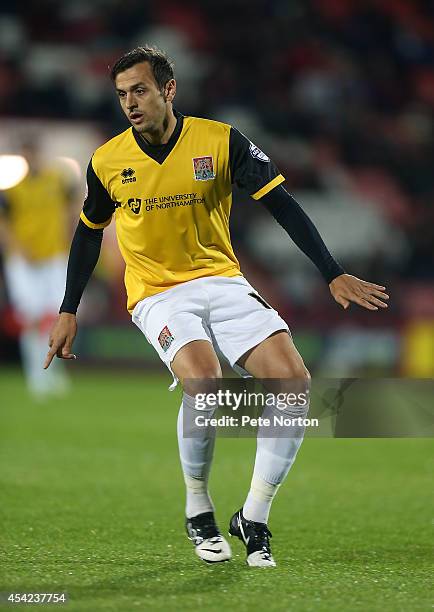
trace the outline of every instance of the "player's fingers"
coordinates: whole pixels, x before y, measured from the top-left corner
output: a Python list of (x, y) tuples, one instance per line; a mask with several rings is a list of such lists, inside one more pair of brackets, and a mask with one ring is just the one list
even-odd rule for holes
[(378, 310), (378, 307), (370, 303), (370, 302), (363, 298), (357, 297), (356, 297), (351, 301), (353, 301), (363, 307), (370, 310)]
[(60, 357), (64, 359), (76, 359), (76, 355), (71, 352), (72, 345), (72, 341), (67, 341), (63, 347), (61, 353)]
[(365, 281), (362, 281), (363, 285), (366, 287), (382, 291), (386, 290), (386, 287), (384, 286), (380, 286), (376, 284)]
[(75, 354), (69, 353), (68, 354), (62, 353), (61, 357), (62, 359), (66, 359), (71, 360), (71, 359), (76, 360), (77, 358), (77, 356)]
[(347, 309), (350, 304), (349, 300), (348, 300), (342, 296), (338, 296), (334, 298), (336, 299), (336, 301), (345, 309)]
[(51, 348), (48, 352), (45, 360), (43, 368), (46, 369), (48, 368), (51, 363), (53, 358), (56, 353), (56, 350), (53, 348)]
[(56, 354), (57, 358), (62, 359), (75, 359), (77, 358), (76, 355), (69, 352), (65, 351), (65, 349), (59, 348), (56, 352)]
[(387, 300), (390, 299), (388, 295), (376, 290), (368, 290), (365, 288), (363, 292), (357, 292), (358, 296), (382, 308), (387, 308), (388, 306), (386, 303), (376, 297), (376, 296), (380, 296)]
[(369, 292), (371, 295), (375, 295), (377, 297), (387, 300), (389, 299), (389, 295), (383, 292), (376, 290), (372, 290)]
[(382, 308), (387, 308), (388, 306), (389, 305), (384, 302), (371, 295), (370, 295), (365, 298), (365, 299), (371, 303), (376, 305)]

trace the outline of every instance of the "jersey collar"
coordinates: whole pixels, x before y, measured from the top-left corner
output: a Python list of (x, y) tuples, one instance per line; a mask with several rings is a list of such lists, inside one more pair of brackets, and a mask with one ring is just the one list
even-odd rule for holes
[(174, 115), (178, 119), (174, 130), (169, 140), (166, 144), (154, 145), (147, 143), (133, 127), (132, 130), (136, 142), (142, 151), (158, 163), (162, 164), (171, 152), (178, 141), (183, 127), (184, 116), (173, 108)]

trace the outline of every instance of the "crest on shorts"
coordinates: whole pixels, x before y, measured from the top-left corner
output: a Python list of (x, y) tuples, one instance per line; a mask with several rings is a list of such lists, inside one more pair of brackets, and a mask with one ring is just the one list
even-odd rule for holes
[(215, 175), (212, 156), (203, 156), (203, 157), (192, 158), (193, 163), (195, 180), (201, 181), (205, 181), (214, 179)]
[(174, 337), (167, 326), (165, 326), (160, 333), (158, 337), (158, 341), (164, 352), (166, 352), (169, 348), (174, 340)]

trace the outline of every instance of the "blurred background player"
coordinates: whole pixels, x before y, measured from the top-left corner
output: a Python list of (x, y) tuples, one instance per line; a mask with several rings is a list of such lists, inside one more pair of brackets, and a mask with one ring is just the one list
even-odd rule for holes
[(63, 393), (67, 388), (67, 378), (62, 363), (56, 363), (53, 371), (47, 372), (41, 368), (46, 351), (46, 334), (57, 312), (59, 300), (63, 294), (66, 270), (66, 254), (68, 234), (68, 209), (75, 191), (60, 170), (47, 165), (40, 152), (37, 138), (22, 142), (21, 153), (28, 165), (28, 172), (17, 185), (0, 193), (0, 240), (4, 253), (4, 272), (8, 294), (19, 328), (19, 342), (23, 369), (28, 389), (33, 396), (41, 398), (52, 393)]

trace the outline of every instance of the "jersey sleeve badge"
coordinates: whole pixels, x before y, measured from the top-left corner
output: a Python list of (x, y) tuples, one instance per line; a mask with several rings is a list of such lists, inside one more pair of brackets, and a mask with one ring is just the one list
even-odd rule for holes
[(270, 158), (254, 144), (255, 143), (250, 142), (249, 150), (252, 157), (259, 160), (263, 162), (270, 162)]

